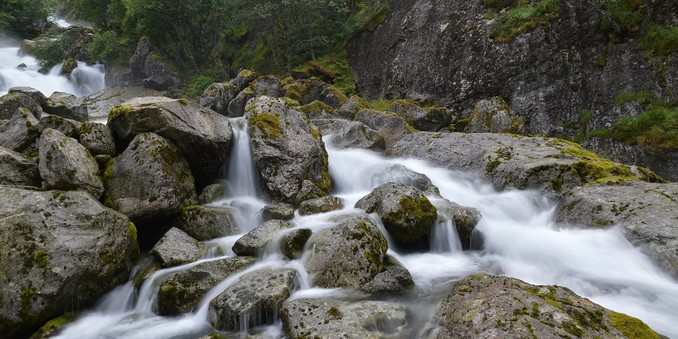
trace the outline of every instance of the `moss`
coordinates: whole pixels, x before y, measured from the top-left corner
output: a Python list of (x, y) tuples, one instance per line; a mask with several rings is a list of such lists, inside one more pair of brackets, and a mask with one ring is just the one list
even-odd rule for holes
[(499, 42), (510, 42), (515, 37), (523, 33), (534, 29), (540, 25), (545, 25), (551, 20), (560, 16), (560, 0), (540, 0), (531, 4), (522, 1), (518, 2), (511, 2), (511, 4), (516, 6), (499, 15), (490, 26), (490, 37)]
[(263, 134), (265, 138), (270, 139), (275, 139), (279, 137), (283, 134), (282, 127), (280, 121), (278, 117), (274, 115), (269, 113), (264, 112), (253, 116), (249, 119), (248, 123), (252, 126), (256, 126)]
[(641, 40), (640, 44), (648, 56), (652, 56), (656, 55), (661, 57), (665, 57), (672, 53), (678, 52), (678, 26), (665, 26), (653, 24), (648, 27), (646, 36)]
[(138, 240), (137, 229), (134, 223), (130, 221), (129, 223), (128, 221), (128, 231), (127, 229), (128, 235), (133, 241), (135, 244)]
[(578, 337), (581, 337), (584, 333), (584, 331), (575, 324), (574, 323), (566, 321), (562, 323), (563, 329), (567, 332)]
[(189, 101), (186, 99), (182, 98), (177, 100), (180, 104), (184, 106), (188, 106), (189, 105)]
[(48, 252), (44, 250), (38, 250), (34, 252), (33, 257), (34, 262), (38, 264), (38, 267), (42, 268), (46, 267), (49, 256)]
[(77, 312), (69, 312), (59, 317), (53, 319), (44, 324), (39, 330), (34, 333), (31, 337), (45, 338), (50, 337), (58, 333), (59, 330), (64, 326), (72, 322), (77, 318), (78, 314)]
[(647, 339), (658, 339), (662, 337), (652, 330), (652, 329), (639, 319), (621, 313), (611, 312), (608, 315), (613, 326), (628, 338)]
[(434, 220), (437, 216), (437, 212), (436, 208), (432, 205), (426, 196), (422, 196), (417, 200), (407, 195), (403, 195), (399, 201), (400, 205), (404, 211), (409, 216), (417, 220)]
[(337, 308), (333, 306), (334, 307), (330, 307), (327, 311), (327, 315), (334, 319), (342, 319), (343, 315), (341, 311)]
[(380, 100), (377, 100), (369, 102), (368, 104), (370, 108), (375, 110), (384, 112), (388, 111), (391, 106), (393, 105), (393, 101), (391, 100), (384, 99)]
[(320, 101), (316, 100), (308, 104), (300, 107), (299, 106), (299, 110), (307, 114), (311, 118), (320, 116), (324, 113), (335, 115), (337, 114), (335, 110), (330, 106)]
[(108, 121), (109, 123), (119, 117), (130, 114), (131, 113), (136, 109), (130, 105), (126, 105), (122, 104), (124, 105), (119, 105), (112, 108), (109, 112), (108, 117)]
[(658, 106), (650, 105), (648, 109), (636, 117), (630, 117), (624, 118), (615, 123), (611, 130), (611, 136), (614, 140), (633, 145), (646, 145), (652, 148), (656, 153), (660, 153), (664, 151), (674, 151), (678, 150), (678, 107), (665, 105)]
[(485, 168), (488, 173), (492, 173), (501, 163), (502, 162), (498, 159), (493, 159), (495, 160), (491, 160), (487, 163)]
[(561, 178), (554, 178), (549, 181), (549, 186), (553, 191), (557, 192), (561, 192), (563, 187), (563, 182)]
[(603, 13), (600, 24), (601, 29), (608, 32), (609, 37), (612, 42), (619, 41), (628, 36), (640, 30), (643, 18), (642, 13), (646, 0), (602, 0)]

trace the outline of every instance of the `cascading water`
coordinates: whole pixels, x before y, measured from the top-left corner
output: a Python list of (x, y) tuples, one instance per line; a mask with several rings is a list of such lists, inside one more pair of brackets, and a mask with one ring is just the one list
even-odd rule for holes
[[(391, 173), (403, 167), (426, 175), (439, 190), (441, 196), (453, 202), (478, 209), (483, 216), (477, 228), (484, 236), (484, 251), (459, 251), (459, 241), (453, 224), (441, 221), (429, 253), (399, 253), (389, 250), (411, 273), (417, 286), (426, 296), (419, 294), (407, 303), (414, 316), (413, 328), (420, 328), (432, 312), (437, 296), (447, 283), (474, 273), (486, 272), (511, 276), (536, 284), (553, 284), (565, 286), (603, 306), (638, 317), (663, 334), (678, 339), (678, 283), (656, 268), (649, 260), (625, 240), (618, 229), (601, 230), (571, 229), (554, 223), (555, 205), (536, 192), (510, 190), (498, 193), (489, 185), (446, 170), (429, 166), (424, 161), (404, 159), (386, 159), (372, 152), (361, 150), (338, 150), (328, 146), (330, 172), (335, 182), (335, 195), (344, 200), (345, 210), (310, 216), (298, 216), (292, 220), (295, 228), (308, 228), (315, 231), (336, 225), (331, 219), (342, 213), (362, 213), (351, 206), (382, 182), (373, 178), (389, 176), (393, 180), (409, 180), (407, 176)], [(187, 269), (197, 263), (161, 270), (145, 281), (136, 300), (121, 302), (115, 299), (130, 300), (134, 294), (129, 292), (130, 283), (110, 293), (100, 307), (65, 328), (59, 338), (101, 337), (106, 338), (162, 338), (175, 337), (196, 338), (213, 330), (209, 324), (209, 301), (244, 274), (263, 267), (287, 267), (296, 269), (303, 279), (299, 289), (289, 299), (340, 297), (350, 295), (350, 290), (312, 288), (302, 260), (284, 261), (276, 251), (277, 246), (269, 246), (259, 263), (241, 273), (231, 276), (207, 293), (194, 312), (171, 318), (155, 315), (153, 306), (158, 287), (163, 279), (171, 273)], [(244, 129), (236, 134), (236, 144), (232, 158), (238, 167), (252, 162), (245, 154), (250, 149), (237, 143), (246, 139), (244, 125), (233, 124)], [(229, 172), (229, 180), (234, 188), (240, 180), (249, 181), (253, 188), (255, 183), (239, 176), (254, 175), (250, 168), (249, 173)], [(234, 189), (243, 197), (235, 196), (221, 203), (231, 205), (241, 199), (253, 199), (251, 190)], [(264, 331), (266, 337), (281, 337), (282, 329), (279, 321)], [(210, 241), (230, 247), (239, 235)], [(202, 261), (218, 259), (205, 257)]]

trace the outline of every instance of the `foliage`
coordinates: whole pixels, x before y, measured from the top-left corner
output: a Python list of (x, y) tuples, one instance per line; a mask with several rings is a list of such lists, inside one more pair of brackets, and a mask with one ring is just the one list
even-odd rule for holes
[(34, 51), (34, 55), (41, 67), (46, 68), (50, 68), (62, 62), (68, 58), (68, 54), (71, 43), (71, 39), (67, 36), (62, 36), (58, 38), (50, 38), (38, 41)]
[(550, 20), (560, 15), (560, 0), (540, 0), (530, 4), (523, 1), (489, 1), (490, 4), (496, 4), (499, 6), (516, 5), (497, 17), (490, 28), (490, 36), (494, 39), (500, 42), (508, 42), (521, 33), (531, 30), (542, 24), (546, 23)]
[(110, 28), (112, 26), (119, 25), (122, 21), (126, 12), (126, 8), (123, 2), (124, 0), (69, 0), (63, 5), (68, 8), (68, 15), (82, 19), (92, 23), (100, 27)]
[(224, 71), (221, 67), (211, 67), (195, 75), (189, 80), (188, 85), (188, 95), (191, 97), (199, 97), (204, 91), (207, 87), (213, 83), (220, 82), (226, 79), (226, 75)]
[(678, 108), (666, 106), (651, 106), (646, 111), (635, 117), (630, 117), (624, 118), (614, 124), (611, 130), (611, 136), (615, 140), (630, 144), (637, 144), (648, 145), (659, 150), (678, 150)]
[(646, 36), (641, 40), (641, 47), (647, 51), (649, 55), (667, 56), (669, 54), (678, 52), (678, 26), (672, 26), (650, 25), (648, 28)]
[(2, 0), (0, 3), (0, 29), (5, 28), (25, 36), (31, 36), (36, 35), (42, 31), (47, 25), (47, 19), (49, 12), (48, 3), (44, 0)]
[(107, 62), (112, 61), (119, 57), (124, 51), (124, 47), (119, 44), (117, 34), (113, 31), (104, 31), (94, 35), (92, 42), (89, 47), (91, 57), (95, 60)]
[(601, 28), (609, 33), (611, 40), (615, 41), (625, 37), (632, 33), (639, 31), (642, 23), (642, 10), (647, 0), (604, 0), (602, 3), (604, 12), (600, 24)]

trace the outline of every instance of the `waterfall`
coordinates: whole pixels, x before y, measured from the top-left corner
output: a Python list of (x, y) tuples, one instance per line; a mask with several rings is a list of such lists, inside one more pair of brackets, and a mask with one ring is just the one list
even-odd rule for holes
[(231, 121), (233, 128), (233, 152), (228, 167), (228, 180), (234, 197), (256, 197), (258, 184), (250, 147), (249, 138), (249, 134), (247, 128), (247, 122), (245, 118), (233, 118)]

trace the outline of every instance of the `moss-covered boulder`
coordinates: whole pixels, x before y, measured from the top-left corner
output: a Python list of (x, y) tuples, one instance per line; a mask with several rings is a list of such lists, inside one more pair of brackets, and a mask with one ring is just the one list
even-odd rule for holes
[(163, 236), (151, 249), (150, 254), (155, 256), (163, 267), (170, 267), (194, 262), (204, 253), (204, 245), (198, 241), (179, 229), (174, 227), (167, 231)]
[(27, 157), (21, 154), (0, 146), (0, 185), (34, 186), (39, 187), (41, 183), (41, 180), (38, 168), (38, 164), (36, 160)]
[(515, 112), (511, 108), (501, 97), (493, 97), (478, 101), (475, 105), (473, 111), (469, 117), (465, 119), (461, 125), (464, 127), (464, 131), (468, 133), (504, 133), (525, 134), (525, 120)]
[(324, 195), (330, 192), (332, 183), (328, 170), (327, 153), (320, 134), (314, 126), (308, 122), (303, 114), (291, 108), (283, 100), (267, 97), (261, 97), (251, 102), (246, 115), (249, 130), (254, 161), (257, 166), (262, 184), (274, 200), (292, 203), (296, 203), (303, 181), (308, 180)]
[[(317, 78), (311, 77), (312, 78), (294, 80), (291, 78), (287, 78), (282, 81), (282, 95), (288, 99), (301, 105), (309, 105), (316, 101), (325, 107), (329, 107), (333, 111), (342, 107), (349, 99), (339, 90), (335, 87)], [(320, 104), (313, 104), (317, 106)]]
[(80, 134), (80, 128), (82, 124), (81, 122), (71, 119), (65, 118), (55, 115), (44, 114), (40, 119), (39, 123), (38, 128), (41, 133), (45, 130), (49, 128), (59, 131), (65, 135), (72, 138), (78, 139)]
[(454, 117), (451, 111), (445, 107), (436, 106), (430, 107), (422, 107), (410, 100), (397, 100), (389, 107), (388, 111), (396, 113), (399, 116), (403, 118), (413, 127), (419, 130), (435, 132), (448, 127), (453, 121)]
[(333, 134), (330, 140), (330, 144), (335, 147), (343, 149), (346, 148), (362, 148), (377, 151), (382, 151), (385, 147), (384, 137), (380, 133), (360, 122), (353, 121), (340, 129), (337, 133)]
[(0, 276), (0, 332), (6, 337), (26, 337), (47, 321), (64, 313), (66, 304), (69, 311), (88, 307), (109, 290), (126, 281), (139, 253), (136, 236), (136, 228), (124, 215), (103, 206), (88, 193), (79, 191), (39, 191), (0, 185), (0, 218), (3, 222), (0, 228), (0, 263), (2, 270)]
[(228, 115), (234, 117), (239, 117), (245, 114), (247, 104), (250, 99), (262, 96), (275, 97), (279, 97), (281, 94), (281, 83), (279, 79), (271, 75), (257, 77), (248, 87), (244, 89), (236, 96), (231, 101), (228, 106)]
[(80, 125), (79, 136), (80, 143), (87, 148), (90, 153), (95, 156), (98, 155), (104, 155), (115, 156), (116, 154), (115, 141), (112, 133), (110, 129), (107, 125), (96, 123), (85, 122)]
[(368, 127), (376, 131), (383, 136), (386, 146), (390, 145), (412, 133), (414, 130), (404, 119), (391, 112), (385, 112), (369, 109), (358, 111), (355, 117), (355, 121), (358, 121), (364, 124)]
[(387, 183), (376, 188), (369, 194), (358, 201), (354, 207), (364, 209), (367, 213), (378, 213), (386, 229), (396, 242), (405, 246), (426, 243), (432, 227), (437, 217), (437, 211), (422, 191), (414, 187), (396, 183)]
[[(535, 337), (540, 338), (576, 337), (587, 338), (659, 338), (659, 336), (640, 320), (613, 312), (577, 295), (567, 288), (556, 286), (541, 286), (531, 285), (514, 278), (482, 275), (471, 276), (456, 282), (441, 302), (431, 324), (422, 337), (429, 338)], [(637, 336), (625, 328), (625, 323), (630, 325), (642, 335)], [(628, 322), (629, 318), (635, 322)]]
[(178, 219), (178, 227), (192, 237), (200, 241), (205, 241), (226, 236), (240, 233), (236, 215), (237, 211), (230, 207), (206, 206), (190, 206), (183, 209)]
[(10, 91), (9, 93), (0, 97), (0, 120), (10, 120), (19, 108), (24, 108), (31, 112), (35, 117), (39, 119), (43, 112), (42, 106), (40, 106), (46, 102), (44, 95), (41, 97), (37, 97), (29, 93), (25, 93), (22, 91)]
[(35, 142), (40, 133), (38, 127), (39, 122), (32, 113), (25, 108), (21, 107), (15, 113), (9, 120), (4, 123), (0, 122), (0, 146), (4, 147), (13, 151), (21, 152)]
[(42, 107), (45, 113), (56, 115), (68, 119), (75, 120), (81, 122), (89, 120), (87, 106), (83, 101), (72, 94), (61, 92), (54, 92), (47, 100)]
[(204, 107), (211, 109), (222, 115), (228, 116), (228, 104), (234, 99), (241, 89), (231, 82), (225, 83), (214, 83), (208, 86), (203, 92), (199, 100), (199, 104)]
[(338, 225), (327, 229), (315, 232), (307, 241), (306, 247), (311, 251), (305, 266), (309, 273), (314, 286), (326, 288), (351, 288), (358, 289), (371, 280), (382, 271), (384, 259), (388, 246), (384, 236), (369, 218), (356, 215), (337, 217)]

